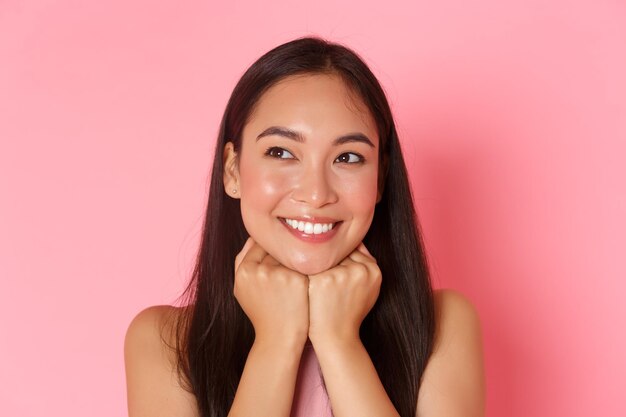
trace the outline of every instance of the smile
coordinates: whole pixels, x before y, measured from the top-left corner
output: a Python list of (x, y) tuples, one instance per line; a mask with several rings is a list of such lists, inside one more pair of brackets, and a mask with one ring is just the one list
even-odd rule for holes
[(294, 219), (285, 219), (285, 222), (293, 228), (298, 230), (307, 234), (319, 234), (326, 233), (333, 228), (333, 223), (316, 223), (299, 221)]
[(303, 240), (310, 242), (322, 242), (327, 240), (336, 234), (337, 229), (341, 225), (342, 221), (325, 223), (310, 222), (294, 219), (282, 218), (278, 218), (284, 226), (295, 236)]

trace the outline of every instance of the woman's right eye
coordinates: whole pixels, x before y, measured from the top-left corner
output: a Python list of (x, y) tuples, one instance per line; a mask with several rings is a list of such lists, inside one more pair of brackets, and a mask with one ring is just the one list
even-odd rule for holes
[[(265, 155), (275, 158), (284, 159), (289, 159), (293, 158), (293, 155), (288, 151), (282, 148), (278, 147), (271, 147), (266, 150)], [(286, 158), (285, 155), (289, 155)]]

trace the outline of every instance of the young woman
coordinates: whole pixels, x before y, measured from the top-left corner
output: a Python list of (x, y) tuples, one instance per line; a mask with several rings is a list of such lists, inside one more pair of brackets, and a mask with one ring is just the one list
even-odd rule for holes
[(484, 388), (480, 326), (475, 309), (461, 294), (447, 289), (433, 292), (406, 171), (391, 111), (381, 86), (358, 54), (343, 46), (312, 37), (290, 41), (266, 53), (248, 69), (237, 84), (226, 107), (218, 137), (200, 251), (183, 307), (154, 306), (139, 312), (127, 330), (125, 348), (129, 417), (149, 416), (230, 417), (277, 416), (391, 417), (483, 416)]

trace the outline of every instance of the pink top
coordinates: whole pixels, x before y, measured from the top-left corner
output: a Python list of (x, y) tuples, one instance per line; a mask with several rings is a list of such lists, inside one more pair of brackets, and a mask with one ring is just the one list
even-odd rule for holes
[(297, 377), (290, 417), (334, 417), (331, 408), (331, 404), (322, 384), (322, 377), (319, 366), (318, 360), (310, 340), (308, 340), (305, 345), (302, 354)]

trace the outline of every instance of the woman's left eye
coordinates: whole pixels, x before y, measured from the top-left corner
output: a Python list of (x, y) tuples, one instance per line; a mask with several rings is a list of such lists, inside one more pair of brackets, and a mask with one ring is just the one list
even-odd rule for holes
[(343, 162), (351, 164), (364, 162), (364, 158), (360, 155), (352, 152), (347, 152), (349, 153), (344, 153), (339, 156), (336, 160), (336, 161)]

